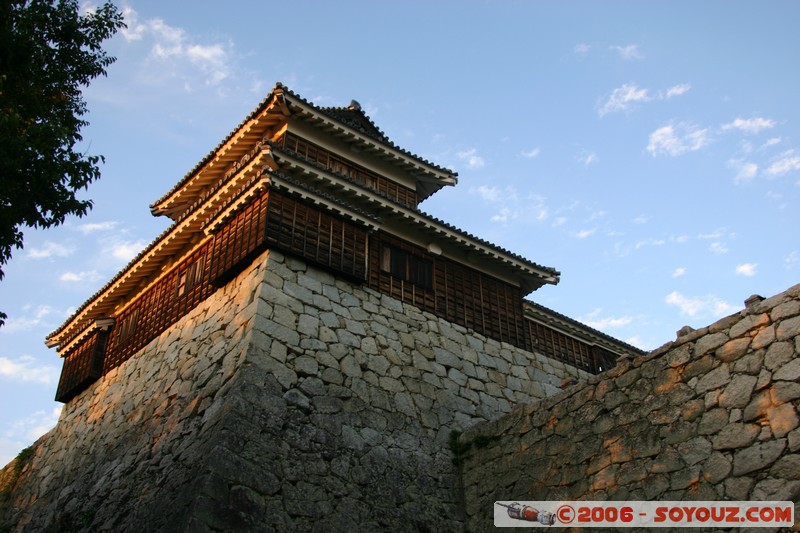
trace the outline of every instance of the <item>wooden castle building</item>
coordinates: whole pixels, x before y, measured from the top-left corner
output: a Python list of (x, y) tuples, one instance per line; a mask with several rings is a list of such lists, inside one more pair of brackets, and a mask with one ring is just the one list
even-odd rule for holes
[(539, 287), (559, 282), (559, 273), (474, 236), (422, 211), (419, 204), (442, 188), (456, 184), (456, 174), (395, 145), (354, 102), (343, 108), (319, 108), (279, 83), (249, 116), (150, 209), (174, 222), (46, 339), (64, 360), (56, 399), (65, 403), (58, 425), (35, 444), (11, 496), (0, 503), (0, 525), (11, 523), (11, 530), (134, 531), (463, 531), (464, 497), (452, 435), (562, 391), (563, 382), (587, 379), (639, 350), (525, 298)]
[(64, 362), (56, 399), (66, 403), (106, 372), (120, 365), (247, 266), (264, 249), (275, 248), (326, 269), (357, 284), (362, 284), (486, 336), (566, 363), (593, 374), (612, 366), (617, 355), (638, 354), (638, 349), (523, 298), (544, 284), (558, 284), (560, 272), (537, 264), (465, 232), (418, 209), (421, 202), (444, 187), (457, 184), (456, 174), (394, 145), (354, 101), (346, 108), (319, 108), (279, 83), (264, 101), (235, 130), (151, 208), (153, 215), (170, 217), (175, 223), (46, 339), (49, 346), (56, 347)]

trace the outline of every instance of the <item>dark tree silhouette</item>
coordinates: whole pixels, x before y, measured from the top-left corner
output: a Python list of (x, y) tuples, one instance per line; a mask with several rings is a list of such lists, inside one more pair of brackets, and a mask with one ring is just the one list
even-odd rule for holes
[[(11, 259), (12, 249), (23, 248), (23, 227), (46, 228), (62, 224), (68, 215), (84, 216), (92, 206), (92, 201), (76, 198), (76, 192), (83, 189), (100, 176), (99, 164), (103, 156), (90, 155), (76, 151), (76, 144), (82, 140), (80, 130), (88, 123), (81, 118), (88, 111), (81, 91), (95, 78), (106, 73), (106, 69), (114, 60), (101, 47), (102, 42), (115, 34), (124, 24), (121, 12), (109, 1), (92, 12), (81, 13), (77, 0), (0, 0), (0, 280), (4, 275), (1, 267)], [(0, 312), (0, 326), (7, 316)]]

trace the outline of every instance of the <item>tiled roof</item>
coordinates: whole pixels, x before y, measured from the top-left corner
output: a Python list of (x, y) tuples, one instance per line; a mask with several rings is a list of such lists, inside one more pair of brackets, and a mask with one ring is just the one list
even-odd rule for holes
[(348, 107), (319, 107), (292, 91), (279, 82), (249, 115), (242, 120), (228, 135), (165, 194), (150, 205), (151, 211), (179, 190), (216, 155), (219, 150), (228, 143), (239, 130), (262, 111), (276, 93), (281, 92), (309, 106), (333, 120), (355, 131), (367, 136), (375, 141), (440, 172), (447, 173), (454, 177), (458, 175), (453, 171), (435, 164), (398, 146), (387, 137), (361, 109), (355, 101)]
[(562, 322), (580, 331), (589, 333), (606, 341), (611, 344), (626, 350), (630, 355), (641, 355), (647, 352), (643, 350), (600, 331), (585, 324), (553, 310), (542, 305), (527, 299), (523, 301), (525, 305), (541, 313), (557, 319)]

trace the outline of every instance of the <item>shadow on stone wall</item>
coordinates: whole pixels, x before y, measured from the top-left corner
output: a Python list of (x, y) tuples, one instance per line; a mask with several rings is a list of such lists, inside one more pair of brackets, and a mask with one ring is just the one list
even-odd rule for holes
[(697, 331), (685, 328), (677, 340), (636, 359), (620, 361), (617, 367), (537, 403), (520, 406), (501, 419), (474, 427), (460, 437), (461, 448), (470, 448), (460, 460), (470, 532), (493, 530), (493, 506), (495, 501), (594, 500), (746, 500), (797, 501), (800, 494), (800, 432), (798, 414), (800, 388), (800, 284), (783, 293), (768, 299), (750, 297), (744, 310)]

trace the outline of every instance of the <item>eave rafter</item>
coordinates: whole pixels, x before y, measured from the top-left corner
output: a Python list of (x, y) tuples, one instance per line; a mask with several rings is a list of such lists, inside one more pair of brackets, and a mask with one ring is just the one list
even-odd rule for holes
[(187, 212), (148, 247), (144, 250), (121, 272), (97, 293), (60, 328), (48, 337), (46, 342), (48, 346), (60, 346), (59, 352), (63, 353), (65, 348), (77, 335), (81, 335), (96, 319), (113, 317), (124, 307), (135, 301), (138, 296), (158, 279), (169, 271), (174, 258), (188, 245), (194, 241), (208, 238), (203, 232), (203, 227), (238, 193), (247, 182), (252, 180), (271, 164), (268, 150), (260, 150), (250, 161), (203, 202)]
[(351, 182), (292, 155), (275, 151), (274, 156), (284, 172), (300, 174), (304, 180), (311, 181), (317, 186), (345, 194), (350, 198), (370, 203), (372, 208), (391, 217), (400, 218), (423, 230), (432, 237), (453, 243), (461, 248), (485, 257), (494, 262), (498, 261), (513, 271), (524, 275), (528, 281), (521, 280), (520, 286), (526, 290), (532, 291), (546, 284), (558, 284), (558, 274), (537, 266), (496, 249), (489, 245), (481, 243), (465, 234), (438, 222), (420, 211), (398, 204), (367, 188)]
[(426, 191), (425, 198), (443, 186), (454, 185), (458, 182), (455, 174), (428, 164), (417, 158), (412, 157), (401, 150), (378, 142), (366, 135), (343, 126), (333, 119), (321, 113), (310, 105), (298, 99), (289, 99), (289, 105), (293, 116), (309, 123), (350, 144), (357, 144), (360, 150), (367, 154), (393, 163), (412, 175), (419, 181), (428, 184), (436, 190)]
[(202, 193), (223, 177), (230, 167), (270, 133), (270, 130), (279, 130), (287, 121), (289, 113), (283, 93), (275, 92), (264, 108), (246, 121), (221, 145), (192, 171), (172, 192), (151, 207), (151, 212), (155, 215), (166, 215), (175, 220), (187, 211)]

